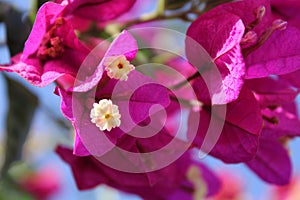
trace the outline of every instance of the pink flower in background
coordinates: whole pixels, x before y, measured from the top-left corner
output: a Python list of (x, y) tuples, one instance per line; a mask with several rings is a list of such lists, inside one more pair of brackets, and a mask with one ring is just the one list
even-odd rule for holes
[(273, 200), (295, 200), (300, 198), (299, 188), (300, 186), (299, 178), (300, 177), (296, 176), (295, 177), (288, 185), (284, 186), (282, 186), (272, 187), (270, 191), (269, 192), (269, 198)]
[(62, 147), (58, 147), (56, 151), (64, 161), (66, 161), (71, 167), (77, 184), (80, 189), (86, 189), (94, 187), (100, 184), (106, 184), (110, 186), (126, 192), (137, 194), (146, 199), (185, 199), (183, 200), (193, 199), (193, 194), (195, 192), (195, 182), (203, 180), (203, 191), (208, 190), (203, 194), (211, 195), (216, 193), (220, 186), (219, 180), (216, 177), (205, 165), (192, 160), (189, 153), (185, 153), (181, 158), (165, 168), (153, 172), (132, 174), (115, 170), (104, 165), (93, 157), (90, 156), (86, 157), (77, 157), (72, 154), (72, 150)]
[(211, 197), (207, 198), (207, 200), (244, 200), (246, 197), (244, 190), (245, 188), (245, 181), (239, 176), (232, 171), (222, 171), (218, 173), (218, 177), (220, 178), (221, 182), (221, 186), (220, 190), (216, 194)]
[(33, 195), (36, 199), (40, 200), (44, 200), (49, 199), (49, 197), (59, 191), (61, 186), (60, 179), (61, 174), (59, 173), (57, 169), (50, 167), (45, 167), (40, 170), (30, 173), (24, 175), (18, 180), (23, 188), (28, 192)]

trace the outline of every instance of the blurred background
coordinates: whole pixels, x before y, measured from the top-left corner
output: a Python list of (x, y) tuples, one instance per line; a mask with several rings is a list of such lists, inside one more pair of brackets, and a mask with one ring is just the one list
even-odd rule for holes
[[(141, 199), (137, 196), (121, 193), (106, 186), (100, 186), (94, 189), (87, 191), (78, 191), (71, 173), (70, 167), (60, 160), (53, 150), (57, 144), (64, 144), (72, 146), (73, 140), (73, 131), (69, 122), (65, 120), (60, 111), (60, 98), (53, 94), (55, 85), (50, 85), (44, 88), (37, 88), (30, 85), (14, 74), (2, 72), (0, 76), (0, 166), (2, 166), (2, 172), (9, 169), (9, 173), (14, 180), (5, 179), (5, 174), (1, 173), (0, 188), (0, 199), (48, 199), (52, 200), (69, 199), (75, 200), (84, 199), (98, 200), (107, 199), (111, 200), (126, 199)], [(30, 32), (36, 11), (45, 1), (27, 0), (0, 0), (0, 64), (8, 64), (11, 57), (22, 51), (24, 43)], [(270, 199), (273, 188), (262, 181), (254, 174), (243, 165), (225, 165), (221, 162), (210, 157), (206, 157), (203, 161), (209, 165), (215, 172), (220, 174), (226, 181), (233, 180), (243, 192), (243, 199)], [(300, 139), (295, 139), (290, 143), (295, 178), (300, 172), (300, 160), (299, 153)], [(187, 25), (175, 20), (170, 22), (160, 22), (164, 26), (166, 25), (179, 31), (185, 32)], [(156, 8), (155, 2), (152, 8)]]

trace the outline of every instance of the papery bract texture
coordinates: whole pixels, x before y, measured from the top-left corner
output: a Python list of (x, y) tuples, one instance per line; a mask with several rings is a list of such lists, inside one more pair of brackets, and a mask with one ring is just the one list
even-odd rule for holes
[[(197, 42), (204, 47), (212, 58), (219, 70), (223, 80), (222, 88), (225, 94), (225, 102), (231, 102), (237, 98), (243, 84), (243, 78), (245, 71), (245, 66), (239, 43), (241, 42), (245, 27), (239, 17), (226, 12), (218, 12), (218, 10), (213, 10), (200, 16), (197, 20), (192, 23), (187, 32), (187, 36), (193, 39), (188, 38), (186, 41), (186, 50), (188, 59), (192, 64), (197, 63), (199, 58), (197, 48), (193, 49), (193, 43)], [(197, 66), (201, 72), (201, 69), (206, 66)], [(228, 15), (224, 21), (224, 14)]]
[[(278, 141), (269, 139), (264, 139), (263, 136), (260, 140), (261, 145), (260, 145), (257, 153), (254, 159), (245, 164), (252, 170), (260, 177), (264, 180), (270, 183), (280, 185), (284, 185), (289, 183), (291, 177), (292, 169), (291, 162), (287, 151)], [(262, 135), (264, 134), (262, 131)]]
[(288, 103), (293, 102), (298, 94), (299, 94), (299, 90), (293, 88), (291, 84), (290, 84), (285, 80), (284, 80), (280, 78), (273, 79), (275, 78), (266, 77), (268, 78), (252, 79), (246, 81), (246, 85), (254, 92), (255, 96), (259, 103), (262, 108), (270, 106), (276, 106)]
[[(262, 119), (259, 105), (251, 91), (246, 88), (243, 88), (238, 99), (228, 104), (227, 107), (226, 117), (222, 118), (218, 113), (219, 108), (221, 111), (223, 106), (215, 105), (215, 113), (211, 113), (211, 108), (208, 106), (204, 106), (200, 112), (200, 118), (198, 131), (194, 143), (202, 150), (228, 163), (235, 163), (249, 161), (255, 156), (258, 145), (258, 141), (262, 127)], [(190, 113), (189, 120), (189, 129), (193, 131), (195, 124), (193, 118), (193, 112)], [(215, 126), (211, 126), (211, 122), (212, 120), (216, 121)], [(223, 126), (221, 133), (218, 126)], [(212, 146), (215, 140), (216, 140), (216, 144)], [(208, 128), (210, 128), (210, 132), (208, 132)], [(212, 149), (207, 148), (212, 147)]]
[(278, 31), (274, 32), (270, 38), (258, 49), (248, 56), (246, 60), (247, 68), (246, 79), (255, 78), (266, 77), (272, 74), (280, 75), (282, 74), (286, 74), (300, 69), (300, 47), (299, 43), (300, 39), (300, 31), (293, 27), (287, 27), (287, 29), (282, 31)]

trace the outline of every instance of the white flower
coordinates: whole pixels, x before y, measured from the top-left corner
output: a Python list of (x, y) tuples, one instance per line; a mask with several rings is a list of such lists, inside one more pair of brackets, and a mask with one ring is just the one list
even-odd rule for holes
[(94, 102), (93, 107), (90, 113), (91, 122), (95, 124), (101, 131), (106, 130), (110, 131), (112, 128), (119, 127), (121, 123), (120, 119), (121, 117), (120, 113), (119, 112), (118, 106), (113, 104), (111, 100), (103, 99), (98, 102), (100, 103), (95, 103)]
[(118, 79), (122, 81), (126, 81), (128, 79), (128, 75), (130, 72), (131, 71), (135, 69), (135, 67), (128, 61), (124, 55), (119, 55), (121, 56), (114, 56), (108, 57), (106, 58), (104, 63), (105, 69), (106, 70), (109, 77), (112, 78)]

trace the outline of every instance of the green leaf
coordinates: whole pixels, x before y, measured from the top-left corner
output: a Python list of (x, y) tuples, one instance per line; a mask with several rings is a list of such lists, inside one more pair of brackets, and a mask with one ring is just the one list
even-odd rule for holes
[(5, 180), (0, 181), (0, 199), (3, 200), (34, 200), (34, 198), (20, 188), (21, 187), (14, 182), (8, 179), (3, 179)]

